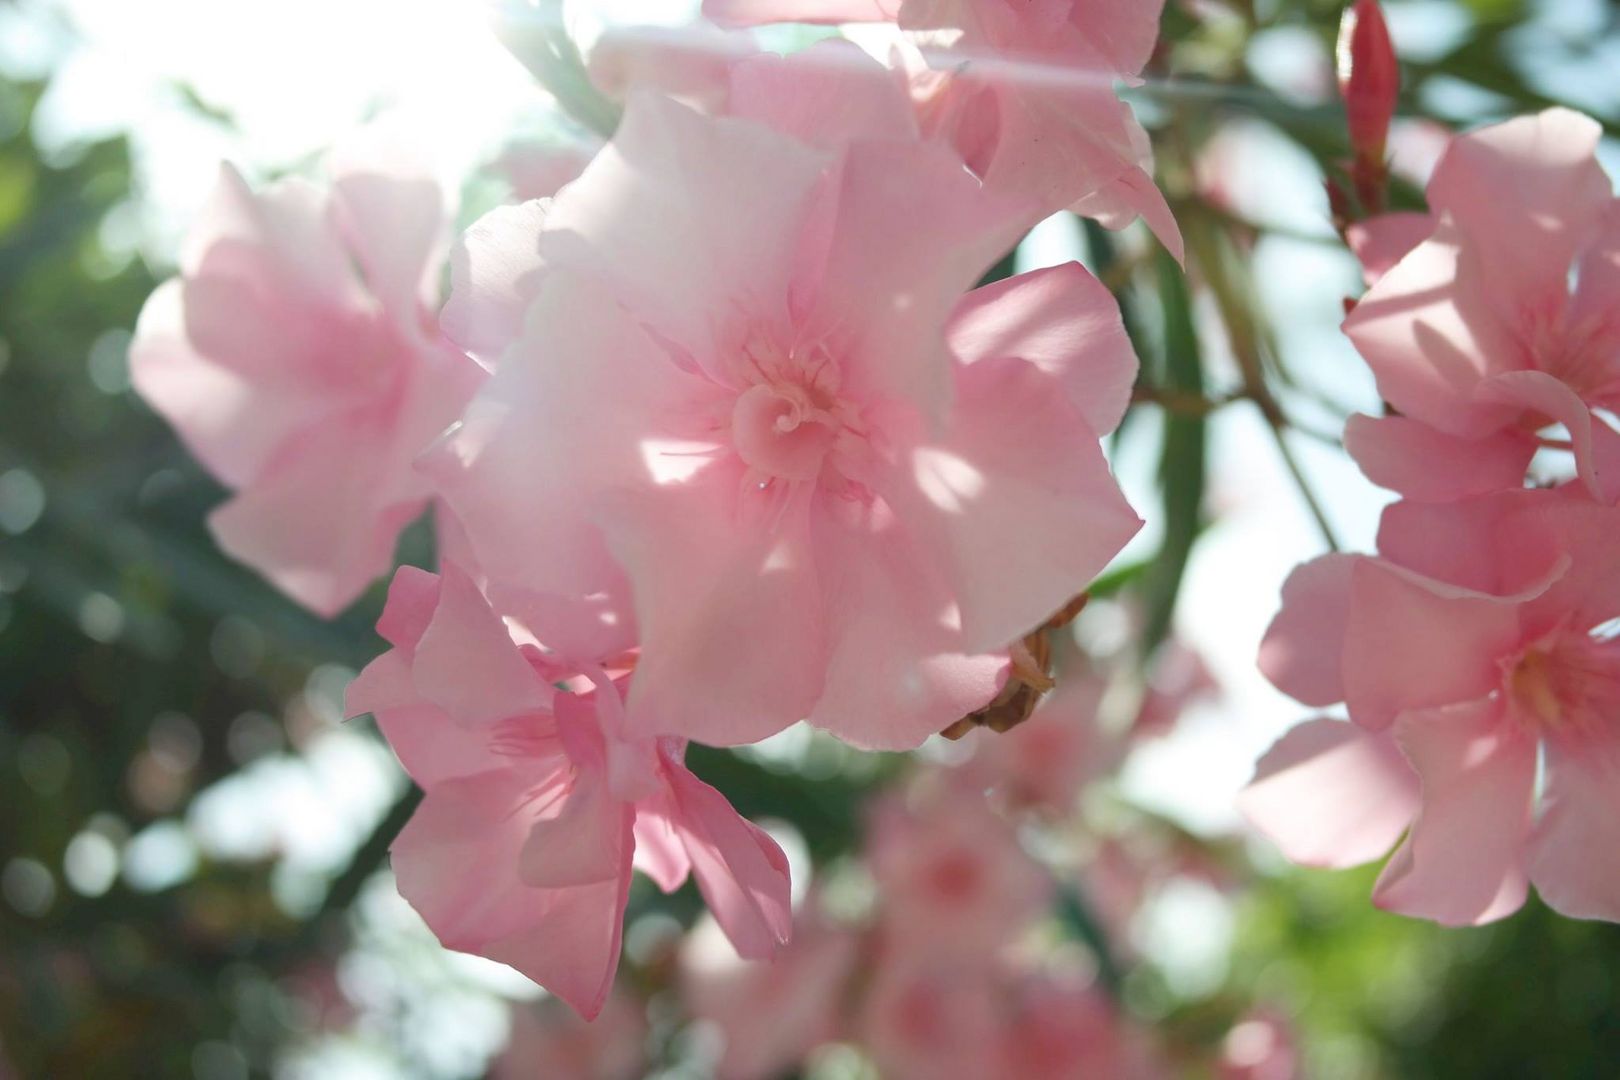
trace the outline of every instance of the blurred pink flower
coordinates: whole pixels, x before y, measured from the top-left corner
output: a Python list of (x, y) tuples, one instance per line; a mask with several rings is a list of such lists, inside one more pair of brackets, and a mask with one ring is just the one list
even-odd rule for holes
[(489, 1069), (490, 1080), (574, 1080), (632, 1080), (644, 1076), (648, 1064), (645, 1045), (648, 1027), (641, 1004), (624, 995), (611, 992), (595, 1020), (585, 1021), (572, 1011), (549, 1003), (515, 1003), (510, 1010), (510, 1032), (506, 1048)]
[[(704, 13), (724, 25), (745, 26), (784, 21), (828, 23), (894, 21), (903, 29), (924, 34), (926, 66), (914, 72), (914, 91), (926, 134), (951, 142), (985, 183), (1036, 198), (1051, 211), (1068, 207), (1116, 229), (1141, 216), (1179, 259), (1182, 239), (1166, 201), (1152, 180), (1152, 160), (1147, 135), (1114, 90), (1116, 82), (1136, 83), (1157, 42), (1162, 0), (1109, 0), (1105, 3), (1041, 0), (705, 0)], [(948, 49), (935, 47), (939, 31), (958, 34)]]
[(623, 739), (621, 683), (588, 662), (581, 678), (495, 614), (471, 580), (452, 566), (440, 577), (407, 567), (397, 573), (377, 630), (394, 646), (366, 668), (349, 688), (348, 713), (370, 712), (426, 798), (390, 848), (399, 888), (446, 946), (510, 964), (590, 1017), (602, 1008), (618, 961), (624, 909), (633, 864), (669, 892), (693, 873), (709, 906), (742, 956), (764, 957), (786, 938), (790, 927), (787, 861), (772, 840), (733, 811), (721, 794), (692, 775), (682, 764), (683, 740)]
[(1286, 1016), (1274, 1009), (1262, 1008), (1250, 1012), (1231, 1028), (1223, 1042), (1217, 1070), (1218, 1080), (1299, 1080), (1305, 1075), (1296, 1044), (1296, 1031)]
[(902, 1080), (978, 1080), (1003, 1074), (996, 1071), (1002, 1020), (991, 992), (996, 973), (979, 957), (964, 959), (930, 956), (925, 948), (913, 948), (880, 964), (861, 1004), (860, 1042), (880, 1068), (881, 1076)]
[(868, 860), (882, 899), (882, 928), (887, 947), (898, 953), (918, 951), (935, 956), (993, 957), (999, 948), (1016, 939), (1049, 905), (1054, 888), (1047, 872), (1024, 851), (1014, 826), (991, 810), (981, 790), (949, 773), (929, 777), (939, 785), (922, 791), (912, 803), (891, 799), (875, 806), (867, 843)]
[(1112, 1080), (1144, 1080), (1171, 1075), (1154, 1058), (1150, 1045), (1097, 989), (1058, 977), (1036, 977), (1013, 989), (1011, 1007), (1012, 1015), (1004, 1024), (998, 1042), (998, 1067), (989, 1075), (1027, 1080), (1069, 1080), (1080, 1077), (1106, 1077)]
[(333, 155), (329, 190), (292, 177), (255, 194), (229, 165), (182, 252), (179, 276), (160, 287), (146, 303), (131, 352), (132, 382), (149, 405), (171, 423), (193, 454), (235, 494), (209, 518), (219, 545), (304, 605), (324, 616), (336, 614), (391, 565), (396, 536), (428, 503), (428, 482), (411, 468), (414, 457), (455, 419), (482, 379), (482, 369), (441, 338), (434, 322), (446, 218), (441, 191), (431, 176), (373, 131)]
[[(1487, 922), (1519, 908), (1532, 881), (1548, 905), (1570, 916), (1620, 920), (1620, 869), (1605, 855), (1617, 842), (1620, 743), (1612, 719), (1620, 709), (1620, 581), (1612, 572), (1620, 557), (1620, 509), (1592, 503), (1569, 488), (1515, 491), (1444, 504), (1400, 503), (1385, 511), (1377, 557), (1330, 556), (1299, 568), (1284, 589), (1284, 605), (1262, 645), (1261, 666), (1278, 686), (1311, 706), (1345, 701), (1356, 730), (1324, 719), (1294, 730), (1263, 759), (1245, 809), (1294, 856), (1328, 866), (1370, 859), (1399, 835), (1421, 794), (1409, 832), (1379, 879), (1374, 899), (1382, 907), (1451, 924)], [(1390, 736), (1414, 771), (1418, 789), (1391, 754)]]
[(1556, 423), (1568, 429), (1579, 474), (1596, 498), (1620, 498), (1620, 436), (1592, 410), (1620, 408), (1620, 204), (1595, 154), (1602, 129), (1593, 120), (1565, 109), (1553, 109), (1456, 137), (1430, 179), (1428, 236), (1401, 256), (1423, 231), (1421, 219), (1403, 215), (1369, 223), (1354, 241), (1375, 282), (1344, 323), (1344, 330), (1372, 368), (1382, 397), (1403, 415), (1399, 420), (1360, 418), (1348, 444), (1375, 482), (1425, 499), (1519, 484), (1538, 431)]
[[(611, 145), (551, 203), (499, 209), (468, 232), (444, 325), (475, 355), (500, 358), (499, 371), (454, 434), (426, 462), (505, 610), (590, 606), (595, 650), (640, 643), (643, 655), (629, 694), (629, 733), (675, 733), (723, 745), (755, 741), (805, 717), (863, 747), (908, 748), (991, 699), (1005, 673), (1005, 648), (1081, 591), (1138, 528), (1097, 444), (1125, 410), (1136, 362), (1108, 290), (1072, 263), (963, 294), (1039, 214), (1027, 204), (986, 193), (944, 148), (901, 138), (856, 140), (836, 148), (802, 142), (742, 118), (708, 119), (659, 96), (636, 94)], [(792, 103), (792, 67), (774, 71), (776, 92), (749, 95), (753, 104)], [(571, 652), (574, 645), (535, 625), (547, 642)], [(817, 117), (793, 114), (808, 132)]]
[(1115, 767), (1123, 756), (1123, 740), (1104, 731), (1097, 713), (1108, 685), (1102, 677), (1088, 670), (1059, 671), (1056, 687), (1046, 695), (1027, 721), (1003, 733), (981, 730), (974, 735), (974, 757), (966, 768), (1016, 808), (1035, 808), (1058, 816), (1075, 811), (1083, 787)]
[(719, 1080), (770, 1080), (798, 1064), (815, 1048), (843, 1037), (852, 1006), (849, 999), (861, 942), (853, 932), (829, 923), (810, 901), (795, 919), (792, 940), (768, 962), (753, 962), (740, 959), (713, 923), (703, 923), (689, 936), (682, 951), (680, 985), (683, 1004), (694, 1017), (715, 1024), (724, 1036), (724, 1052), (715, 1072)]

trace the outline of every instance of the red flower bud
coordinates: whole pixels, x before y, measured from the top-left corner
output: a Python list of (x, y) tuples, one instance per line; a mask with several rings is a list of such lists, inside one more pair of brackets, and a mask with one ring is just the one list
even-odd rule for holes
[(1399, 67), (1383, 12), (1377, 0), (1355, 0), (1343, 13), (1337, 46), (1337, 69), (1341, 93), (1346, 103), (1351, 144), (1359, 161), (1382, 163), (1390, 124), (1395, 108), (1400, 86)]

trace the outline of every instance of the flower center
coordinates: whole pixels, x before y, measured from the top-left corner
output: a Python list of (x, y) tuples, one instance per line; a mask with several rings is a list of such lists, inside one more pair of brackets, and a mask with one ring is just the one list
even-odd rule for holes
[(820, 474), (824, 460), (837, 435), (837, 423), (829, 411), (817, 407), (803, 389), (792, 384), (759, 383), (747, 389), (737, 398), (732, 415), (732, 438), (737, 452), (748, 465), (762, 473), (790, 480), (812, 480)]
[(729, 424), (732, 447), (749, 468), (751, 485), (768, 490), (778, 479), (789, 483), (812, 482), (832, 490), (843, 490), (852, 452), (858, 453), (864, 441), (859, 409), (840, 394), (840, 370), (833, 356), (820, 344), (785, 348), (758, 334), (743, 345), (738, 373), (738, 393), (731, 405)]
[(1507, 667), (1505, 681), (1506, 695), (1520, 723), (1538, 734), (1565, 733), (1586, 729), (1620, 713), (1620, 641), (1581, 634), (1566, 634), (1529, 647)]

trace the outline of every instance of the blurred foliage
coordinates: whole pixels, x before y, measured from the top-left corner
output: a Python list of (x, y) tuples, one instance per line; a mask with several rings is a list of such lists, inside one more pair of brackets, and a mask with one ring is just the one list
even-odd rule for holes
[[(42, 158), (30, 130), (42, 84), (0, 80), (0, 837), (0, 1076), (225, 1078), (268, 1075), (284, 1051), (348, 1011), (333, 970), (359, 934), (351, 910), (412, 803), (409, 794), (362, 825), (350, 860), (315, 880), (289, 878), (276, 852), (235, 860), (203, 858), (184, 827), (199, 791), (265, 762), (289, 760), (334, 726), (341, 683), (376, 651), (377, 592), (330, 624), (310, 617), (214, 549), (203, 520), (222, 494), (128, 390), (126, 345), (155, 274), (119, 240), (138, 200), (127, 142), (112, 138)], [(1451, 932), (1381, 913), (1368, 903), (1373, 873), (1254, 872), (1244, 851), (1182, 836), (1228, 870), (1239, 923), (1229, 971), (1213, 988), (1186, 995), (1141, 958), (1113, 957), (1125, 1002), (1177, 1044), (1208, 1048), (1257, 1001), (1297, 1016), (1315, 1077), (1608, 1077), (1620, 1061), (1620, 928), (1558, 919), (1537, 904), (1497, 927)], [(1215, 19), (1209, 5), (1169, 4), (1166, 41), (1141, 99), (1157, 130), (1162, 180), (1194, 242), (1186, 276), (1160, 253), (1136, 262), (1100, 230), (1087, 229), (1092, 262), (1117, 291), (1146, 362), (1139, 398), (1163, 409), (1159, 557), (1115, 571), (1098, 592), (1135, 594), (1147, 614), (1146, 652), (1169, 632), (1185, 562), (1205, 525), (1206, 416), (1216, 407), (1258, 407), (1284, 449), (1297, 433), (1273, 390), (1310, 382), (1300, 358), (1281, 355), (1248, 275), (1247, 257), (1265, 230), (1201, 202), (1192, 179), (1198, 147), (1238, 117), (1273, 124), (1330, 174), (1347, 152), (1339, 109), (1289, 101), (1257, 84), (1246, 57), (1256, 35), (1298, 27), (1330, 46), (1340, 5), (1332, 0), (1235, 0)], [(864, 800), (897, 772), (899, 760), (820, 744), (791, 767), (763, 754), (692, 749), (690, 764), (750, 817), (791, 821), (819, 866), (834, 865), (859, 842)], [(1519, 60), (1525, 23), (1542, 5), (1515, 0), (1456, 0), (1471, 17), (1456, 44), (1408, 65), (1407, 113), (1426, 114), (1442, 85), (1483, 90), (1508, 113), (1549, 104), (1547, 89)], [(1214, 292), (1242, 383), (1224, 395), (1193, 299)], [(631, 914), (690, 920), (698, 908), (690, 887), (670, 899), (638, 886)], [(180, 861), (168, 876), (136, 873), (135, 848), (170, 844)], [(660, 954), (629, 949), (636, 982), (655, 986)], [(1081, 940), (1100, 933), (1077, 895), (1063, 914)], [(410, 1046), (409, 1010), (401, 1004), (388, 1032)], [(413, 533), (401, 558), (425, 562), (425, 541)], [(1596, 39), (1561, 43), (1573, 56), (1594, 55)], [(547, 39), (576, 77), (578, 55)], [(1399, 205), (1418, 205), (1418, 191), (1397, 190)], [(1620, 36), (1612, 8), (1604, 41)], [(196, 99), (220, 124), (231, 117)]]

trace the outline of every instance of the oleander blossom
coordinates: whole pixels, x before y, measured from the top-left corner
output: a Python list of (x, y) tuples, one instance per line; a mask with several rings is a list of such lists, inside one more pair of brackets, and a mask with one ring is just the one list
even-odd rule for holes
[(1443, 499), (1520, 486), (1542, 430), (1558, 424), (1566, 430), (1579, 474), (1595, 498), (1620, 499), (1620, 437), (1601, 415), (1620, 409), (1620, 204), (1595, 154), (1602, 131), (1595, 121), (1565, 109), (1552, 109), (1455, 137), (1427, 186), (1430, 214), (1388, 214), (1351, 229), (1350, 237), (1372, 285), (1344, 322), (1345, 332), (1373, 370), (1381, 396), (1402, 415), (1381, 419), (1352, 417), (1346, 445), (1373, 481), (1414, 498)]
[(669, 892), (691, 875), (741, 956), (763, 958), (788, 937), (791, 919), (787, 862), (771, 838), (734, 812), (721, 794), (684, 768), (684, 740), (624, 738), (622, 690), (630, 660), (563, 662), (493, 611), (469, 576), (448, 565), (442, 577), (405, 566), (396, 574), (378, 630), (393, 647), (365, 669), (349, 689), (348, 713), (371, 713), (425, 799), (390, 848), (398, 887), (445, 946), (508, 963), (591, 1018), (600, 1010), (613, 983), (632, 868), (638, 868)]
[(852, 930), (827, 920), (813, 894), (796, 914), (792, 939), (769, 964), (753, 963), (738, 957), (712, 919), (700, 922), (687, 936), (681, 947), (679, 984), (682, 1002), (694, 1017), (716, 1026), (723, 1039), (723, 1051), (713, 1070), (717, 1080), (771, 1080), (793, 1070), (817, 1047), (846, 1038), (862, 953), (862, 939)]
[(1287, 734), (1263, 760), (1243, 803), (1251, 819), (1300, 861), (1337, 867), (1375, 858), (1407, 833), (1377, 882), (1376, 904), (1451, 925), (1486, 922), (1517, 910), (1532, 882), (1548, 905), (1569, 916), (1620, 921), (1620, 866), (1611, 858), (1620, 830), (1620, 583), (1612, 571), (1620, 557), (1620, 509), (1587, 500), (1579, 484), (1558, 489), (1512, 491), (1450, 503), (1399, 503), (1384, 513), (1377, 557), (1331, 555), (1298, 568), (1284, 589), (1283, 606), (1262, 644), (1261, 667), (1277, 686), (1310, 706), (1345, 703), (1351, 722), (1317, 719)]
[[(755, 119), (705, 117), (654, 93), (634, 93), (614, 141), (553, 201), (497, 210), (473, 227), (455, 258), (455, 286), (443, 321), (455, 339), (499, 368), (455, 432), (422, 463), (459, 519), (493, 598), (560, 650), (608, 653), (636, 642), (642, 654), (627, 702), (630, 735), (676, 734), (720, 745), (755, 742), (805, 717), (863, 747), (908, 748), (994, 697), (1007, 671), (1007, 648), (1083, 589), (1138, 528), (1098, 445), (1126, 407), (1137, 363), (1107, 289), (1074, 263), (967, 291), (1039, 215), (1038, 207), (986, 191), (948, 150), (875, 122), (865, 137), (834, 145), (798, 140), (763, 124), (775, 103), (793, 111), (796, 132), (815, 128), (788, 63), (750, 99)], [(856, 80), (854, 94), (896, 93), (882, 80)]]
[(406, 159), (386, 134), (376, 130), (359, 135), (332, 155), (328, 189), (291, 177), (254, 193), (234, 169), (224, 165), (215, 191), (182, 250), (179, 276), (159, 287), (144, 307), (131, 351), (131, 379), (142, 398), (171, 424), (196, 458), (234, 493), (209, 519), (219, 545), (315, 613), (332, 616), (390, 568), (397, 534), (428, 505), (428, 484), (411, 462), (460, 412), (482, 379), (483, 371), (437, 331), (436, 309), (447, 217), (440, 188), (420, 164)]
[(892, 21), (923, 45), (920, 54), (905, 53), (918, 115), (928, 136), (950, 142), (986, 184), (1034, 197), (1051, 210), (1067, 208), (1118, 229), (1140, 216), (1179, 259), (1183, 240), (1168, 205), (1152, 179), (1152, 151), (1145, 131), (1116, 93), (1116, 84), (1137, 84), (1158, 40), (1162, 0), (776, 0), (705, 0), (704, 14), (724, 26), (750, 26), (787, 21), (827, 24)]

